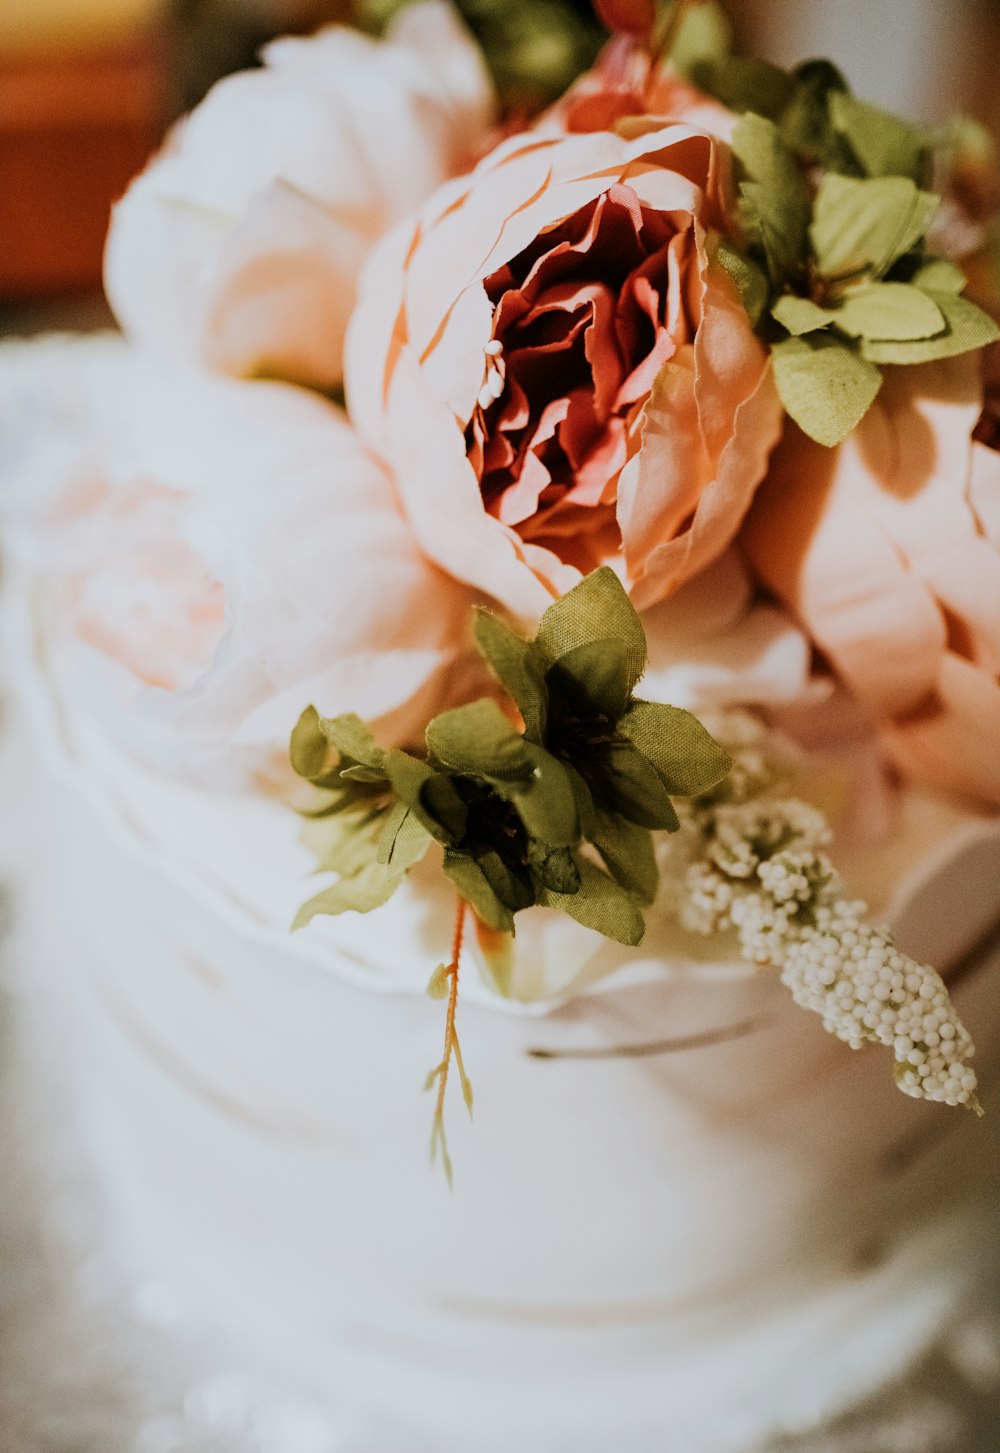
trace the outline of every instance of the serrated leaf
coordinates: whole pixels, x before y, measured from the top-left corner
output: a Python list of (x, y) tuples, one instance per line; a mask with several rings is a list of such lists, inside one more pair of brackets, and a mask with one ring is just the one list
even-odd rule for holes
[(654, 766), (668, 792), (675, 796), (693, 796), (709, 791), (727, 776), (732, 767), (732, 758), (692, 713), (674, 706), (635, 700), (620, 723), (620, 728)]
[[(871, 405), (881, 388), (882, 377), (878, 369), (846, 343), (821, 333), (798, 338), (790, 337), (772, 344), (772, 364), (778, 393), (788, 413), (809, 437), (826, 446), (836, 445), (853, 430)], [(896, 347), (921, 345), (891, 345)]]
[(615, 880), (645, 903), (651, 903), (655, 898), (659, 882), (659, 873), (651, 831), (627, 820), (618, 814), (599, 811), (591, 839)]
[(777, 300), (771, 310), (771, 315), (790, 333), (796, 337), (830, 327), (834, 320), (830, 312), (808, 299), (789, 294), (785, 294)]
[(867, 341), (862, 343), (863, 356), (873, 364), (916, 364), (954, 356), (981, 348), (1000, 340), (1000, 330), (989, 316), (969, 300), (950, 293), (927, 290), (927, 296), (933, 299), (945, 319), (945, 331), (936, 337), (911, 342)]
[(342, 877), (337, 882), (309, 900), (299, 910), (291, 926), (295, 931), (309, 924), (317, 915), (336, 916), (348, 911), (367, 913), (381, 906), (391, 897), (402, 880), (402, 875), (373, 860), (354, 875)]
[(569, 847), (554, 847), (539, 841), (531, 841), (528, 850), (528, 860), (538, 882), (546, 889), (563, 894), (573, 894), (579, 890), (581, 882), (579, 870), (574, 855)]
[(542, 669), (537, 660), (533, 644), (523, 639), (498, 617), (485, 609), (480, 608), (476, 610), (474, 634), (478, 647), (499, 681), (514, 700), (524, 720), (526, 733), (533, 741), (541, 741), (545, 730), (547, 701)]
[(586, 706), (592, 713), (603, 715), (613, 722), (624, 710), (632, 689), (631, 673), (625, 647), (621, 641), (612, 636), (605, 639), (586, 642), (562, 654), (547, 673), (546, 683), (550, 696), (565, 696)]
[(966, 274), (961, 267), (947, 259), (934, 257), (921, 264), (910, 279), (912, 285), (932, 293), (943, 292), (958, 294), (964, 292), (967, 282)]
[(554, 846), (571, 846), (580, 841), (581, 829), (576, 796), (568, 767), (543, 748), (527, 744), (534, 773), (527, 783), (497, 784), (497, 791), (513, 804), (528, 835)]
[(500, 901), (480, 867), (469, 855), (446, 849), (444, 856), (444, 871), (454, 884), (463, 900), (469, 904), (478, 918), (491, 929), (511, 935), (514, 931), (514, 918), (512, 912)]
[(847, 141), (867, 177), (901, 176), (919, 182), (922, 178), (928, 142), (924, 131), (892, 114), (861, 101), (846, 92), (835, 92), (829, 97), (830, 116), (833, 126)]
[(845, 293), (838, 306), (828, 310), (837, 327), (849, 337), (896, 341), (926, 339), (944, 331), (946, 327), (944, 316), (932, 297), (920, 288), (900, 282), (879, 282), (856, 288)]
[(447, 770), (489, 780), (513, 781), (531, 778), (533, 768), (528, 756), (524, 739), (493, 700), (481, 699), (442, 713), (431, 721), (426, 730), (428, 752), (434, 761)]
[(599, 780), (594, 783), (594, 792), (599, 806), (610, 808), (643, 827), (672, 831), (679, 825), (676, 813), (660, 777), (653, 765), (630, 741), (618, 741), (603, 749), (599, 761)]
[(753, 260), (737, 249), (730, 239), (721, 238), (718, 243), (715, 256), (718, 263), (725, 271), (735, 285), (752, 327), (756, 327), (767, 305), (769, 294), (769, 282), (764, 272)]
[(563, 912), (585, 926), (617, 942), (630, 946), (639, 945), (645, 932), (645, 924), (640, 908), (628, 892), (588, 860), (579, 857), (578, 864), (582, 884), (576, 893), (567, 895), (542, 890), (538, 902)]
[(752, 112), (742, 116), (734, 131), (731, 144), (739, 176), (740, 216), (748, 236), (764, 248), (772, 278), (777, 281), (787, 277), (799, 264), (805, 252), (810, 209), (809, 191), (802, 170), (774, 122)]
[(618, 578), (610, 567), (600, 567), (547, 609), (541, 619), (535, 643), (547, 666), (578, 646), (611, 637), (619, 641), (625, 653), (625, 678), (630, 692), (642, 675), (646, 665), (646, 642), (644, 630), (638, 616)]
[(809, 234), (821, 273), (831, 278), (868, 268), (875, 279), (881, 277), (896, 260), (912, 249), (925, 234), (940, 200), (935, 195), (919, 190), (911, 180), (903, 177), (860, 179), (828, 172), (823, 178), (816, 194)]
[(446, 845), (453, 844), (461, 839), (465, 832), (467, 817), (465, 805), (448, 779), (423, 762), (398, 749), (394, 749), (384, 755), (384, 762), (389, 781), (396, 796), (410, 808), (418, 819), (436, 840)]

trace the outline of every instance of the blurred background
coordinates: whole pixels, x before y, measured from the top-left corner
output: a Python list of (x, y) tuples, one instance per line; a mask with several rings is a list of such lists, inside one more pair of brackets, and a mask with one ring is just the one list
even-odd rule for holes
[[(174, 120), (226, 72), (251, 65), (261, 45), (273, 35), (346, 19), (382, 20), (400, 0), (0, 0), (0, 332), (20, 333), (52, 326), (95, 326), (108, 320), (100, 296), (101, 253), (111, 205)], [(729, 7), (742, 46), (786, 64), (819, 53), (837, 61), (861, 97), (931, 121), (962, 109), (1000, 132), (1000, 91), (992, 75), (1000, 48), (1000, 0), (731, 0)], [(571, 75), (589, 60), (601, 41), (587, 0), (460, 0), (509, 92), (533, 88), (532, 68), (544, 54), (546, 76)]]

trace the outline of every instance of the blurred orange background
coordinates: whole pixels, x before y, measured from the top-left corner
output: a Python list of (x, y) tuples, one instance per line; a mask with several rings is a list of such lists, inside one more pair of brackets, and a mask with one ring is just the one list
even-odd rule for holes
[[(195, 100), (217, 76), (250, 63), (259, 45), (281, 30), (307, 30), (348, 13), (351, 0), (1, 0), (0, 21), (0, 325), (12, 326), (48, 300), (98, 294), (103, 243), (111, 204), (162, 137), (172, 119)], [(1000, 129), (1000, 98), (992, 72), (1000, 45), (1000, 0), (732, 0), (730, 7), (743, 44), (782, 62), (828, 53), (846, 71), (859, 95), (925, 119), (941, 118), (959, 108)]]

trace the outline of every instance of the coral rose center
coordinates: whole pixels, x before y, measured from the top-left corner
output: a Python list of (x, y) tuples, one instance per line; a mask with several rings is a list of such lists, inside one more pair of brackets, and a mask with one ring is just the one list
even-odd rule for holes
[(486, 350), (484, 386), (466, 431), (467, 453), (479, 477), (486, 510), (529, 541), (550, 546), (564, 559), (587, 548), (579, 539), (613, 527), (618, 476), (627, 459), (639, 448), (642, 409), (659, 368), (694, 337), (696, 305), (687, 305), (685, 280), (698, 270), (687, 265), (697, 247), (690, 214), (668, 214), (642, 204), (632, 188), (620, 183), (546, 230), (483, 282), (494, 309), (492, 339)]

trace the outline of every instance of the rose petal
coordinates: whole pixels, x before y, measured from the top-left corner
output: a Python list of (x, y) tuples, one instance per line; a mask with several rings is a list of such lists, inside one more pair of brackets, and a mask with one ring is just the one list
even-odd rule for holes
[(857, 500), (849, 480), (857, 462), (817, 445), (790, 424), (772, 459), (767, 480), (757, 494), (739, 539), (761, 581), (800, 619), (854, 691), (877, 712), (896, 713), (914, 708), (935, 687), (946, 642), (945, 623), (931, 596)]
[(983, 798), (1000, 806), (1000, 691), (1000, 685), (986, 672), (950, 651), (942, 657), (935, 698), (926, 709), (887, 727), (885, 741), (895, 761), (907, 775), (928, 781), (947, 790)]

